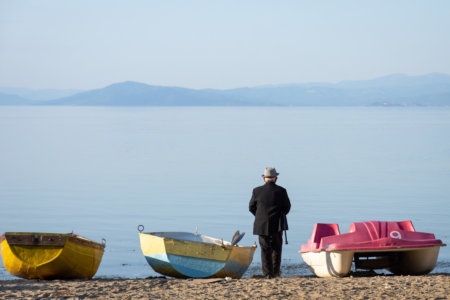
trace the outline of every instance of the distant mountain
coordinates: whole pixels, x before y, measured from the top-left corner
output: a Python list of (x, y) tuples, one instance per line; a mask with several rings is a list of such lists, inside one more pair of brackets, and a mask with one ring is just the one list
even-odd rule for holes
[(30, 98), (0, 94), (0, 105), (25, 104), (57, 105), (92, 106), (450, 106), (450, 75), (435, 73), (419, 76), (411, 76), (395, 74), (370, 80), (350, 81), (343, 81), (335, 84), (331, 83), (311, 83), (280, 85), (271, 85), (223, 90), (211, 89), (198, 90), (176, 87), (155, 86), (134, 82), (117, 83), (103, 88), (72, 94), (52, 100), (32, 102)]
[(424, 75), (416, 76), (411, 76), (400, 74), (393, 74), (369, 80), (353, 81), (348, 80), (339, 82), (335, 85), (342, 87), (347, 88), (372, 88), (401, 87), (415, 87), (422, 86), (443, 88), (448, 89), (448, 85), (450, 84), (450, 75), (439, 73), (432, 73)]
[(248, 105), (241, 97), (207, 90), (197, 90), (175, 87), (169, 87), (155, 86), (134, 82), (124, 82), (111, 85), (101, 89), (93, 90), (81, 93), (72, 96), (46, 102), (47, 105), (76, 105), (99, 106), (231, 106)]
[(266, 103), (277, 103), (278, 105), (301, 106), (361, 106), (384, 105), (409, 106), (450, 106), (450, 75), (435, 73), (422, 76), (391, 75), (371, 80), (359, 81), (343, 81), (335, 84), (325, 83), (310, 83), (235, 89), (223, 91), (233, 95), (240, 95), (245, 97), (254, 104), (264, 101)]
[(3, 105), (11, 105), (9, 106), (18, 105), (26, 105), (30, 103), (30, 100), (25, 99), (16, 95), (12, 95), (4, 93), (0, 93), (0, 106)]
[(25, 99), (36, 101), (42, 101), (58, 99), (60, 98), (70, 96), (82, 92), (82, 90), (72, 89), (61, 90), (53, 89), (32, 89), (24, 88), (4, 87), (0, 87), (0, 93), (10, 94), (11, 95), (15, 95)]

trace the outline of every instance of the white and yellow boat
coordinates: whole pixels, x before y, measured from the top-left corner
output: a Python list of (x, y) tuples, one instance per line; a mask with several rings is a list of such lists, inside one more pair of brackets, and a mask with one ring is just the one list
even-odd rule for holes
[(149, 265), (157, 272), (167, 276), (179, 278), (220, 278), (229, 277), (237, 279), (242, 277), (252, 261), (256, 246), (244, 247), (236, 245), (232, 245), (232, 243), (195, 233), (179, 232), (161, 232), (143, 233), (141, 229), (139, 234), (140, 238), (141, 249)]
[(93, 277), (97, 271), (104, 252), (105, 243), (98, 243), (74, 234), (44, 233), (15, 233), (7, 232), (0, 237), (1, 255), (4, 265), (10, 274), (27, 279), (41, 279), (45, 280), (54, 279), (89, 279)]

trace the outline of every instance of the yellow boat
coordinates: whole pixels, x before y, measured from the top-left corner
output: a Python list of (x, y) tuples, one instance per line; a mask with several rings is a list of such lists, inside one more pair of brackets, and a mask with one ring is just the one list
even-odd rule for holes
[(7, 232), (0, 237), (1, 255), (4, 265), (10, 274), (27, 279), (91, 279), (96, 273), (104, 252), (105, 243), (98, 243), (75, 234), (43, 233), (13, 233)]

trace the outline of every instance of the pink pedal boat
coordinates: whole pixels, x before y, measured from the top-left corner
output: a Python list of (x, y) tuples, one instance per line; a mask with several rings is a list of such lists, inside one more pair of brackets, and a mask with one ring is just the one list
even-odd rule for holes
[(440, 240), (435, 238), (434, 234), (428, 233), (416, 232), (411, 221), (393, 222), (371, 221), (369, 222), (357, 222), (350, 225), (349, 233), (340, 234), (338, 224), (330, 224), (316, 223), (310, 239), (306, 244), (302, 245), (300, 251), (302, 258), (315, 274), (320, 277), (343, 277), (349, 274), (353, 261), (356, 269), (372, 270), (377, 269), (386, 269), (394, 274), (413, 275), (426, 274), (434, 269), (441, 246), (447, 246)]

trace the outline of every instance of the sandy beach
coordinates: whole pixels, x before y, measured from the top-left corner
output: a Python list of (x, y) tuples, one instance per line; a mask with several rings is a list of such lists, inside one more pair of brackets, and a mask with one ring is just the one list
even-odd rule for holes
[(347, 299), (450, 299), (450, 274), (433, 274), (424, 276), (379, 276), (367, 277), (353, 276), (342, 278), (293, 277), (270, 279), (243, 279), (237, 280), (215, 279), (184, 279), (158, 278), (136, 279), (104, 279), (65, 281), (46, 281), (14, 280), (0, 281), (0, 299), (90, 299), (94, 298), (105, 299), (231, 299), (313, 299), (324, 298)]

